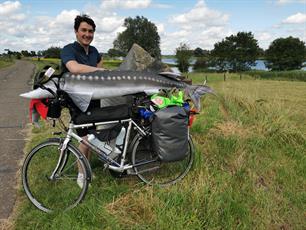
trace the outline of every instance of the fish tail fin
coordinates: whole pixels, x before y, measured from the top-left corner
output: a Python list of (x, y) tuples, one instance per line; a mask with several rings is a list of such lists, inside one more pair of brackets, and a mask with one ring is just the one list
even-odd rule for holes
[(187, 85), (186, 90), (187, 95), (190, 97), (195, 107), (198, 111), (200, 111), (201, 105), (201, 96), (205, 95), (206, 94), (211, 94), (215, 95), (213, 89), (208, 86), (204, 85)]

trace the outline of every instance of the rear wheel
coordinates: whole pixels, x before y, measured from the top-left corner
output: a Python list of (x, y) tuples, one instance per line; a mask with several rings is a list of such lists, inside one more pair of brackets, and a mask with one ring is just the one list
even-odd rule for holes
[[(86, 161), (81, 153), (76, 148), (69, 144), (66, 149), (62, 162), (59, 163), (59, 169), (54, 178), (50, 179), (51, 176), (59, 161), (61, 143), (60, 139), (51, 139), (36, 146), (27, 156), (24, 162), (22, 170), (22, 180), (24, 189), (31, 202), (39, 209), (45, 212), (58, 211), (63, 211), (75, 207), (85, 196), (88, 186), (90, 175)], [(82, 189), (77, 183), (77, 177), (79, 171), (83, 172), (85, 180), (80, 180), (82, 184)]]
[(132, 164), (133, 162), (135, 172), (139, 178), (143, 181), (148, 184), (154, 185), (165, 186), (173, 184), (184, 178), (191, 168), (194, 160), (194, 148), (193, 143), (191, 137), (189, 137), (188, 144), (188, 153), (186, 157), (181, 161), (169, 162), (161, 162), (158, 157), (156, 153), (152, 150), (151, 145), (151, 141), (149, 137), (143, 137), (139, 136), (136, 141), (132, 153)]

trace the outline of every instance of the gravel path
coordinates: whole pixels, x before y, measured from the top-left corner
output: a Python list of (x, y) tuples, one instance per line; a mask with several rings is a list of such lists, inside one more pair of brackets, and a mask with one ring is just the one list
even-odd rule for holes
[(0, 160), (0, 229), (1, 227), (1, 223), (5, 222), (12, 212), (16, 199), (16, 188), (17, 182), (16, 173), (20, 167), (20, 161), (24, 158), (23, 149), (24, 147), (26, 134), (24, 129), (27, 122), (29, 122), (28, 111), (29, 100), (19, 97), (19, 94), (27, 91), (31, 88), (28, 83), (33, 75), (35, 66), (30, 62), (18, 60), (14, 65), (0, 70)]

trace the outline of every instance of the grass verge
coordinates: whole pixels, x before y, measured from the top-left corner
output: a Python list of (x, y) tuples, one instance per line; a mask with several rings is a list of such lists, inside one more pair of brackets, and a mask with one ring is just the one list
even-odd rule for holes
[(0, 69), (3, 68), (7, 67), (13, 64), (14, 64), (14, 60), (12, 59), (4, 58), (0, 58)]

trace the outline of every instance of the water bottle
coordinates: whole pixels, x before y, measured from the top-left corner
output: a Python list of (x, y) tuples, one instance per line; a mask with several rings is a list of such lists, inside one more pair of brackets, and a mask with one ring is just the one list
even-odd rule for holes
[(104, 142), (101, 141), (97, 138), (96, 138), (94, 134), (89, 134), (88, 136), (87, 134), (88, 140), (89, 142), (101, 150), (108, 155), (112, 152), (112, 148)]
[(122, 127), (120, 132), (117, 137), (116, 140), (114, 140), (110, 141), (110, 147), (112, 148), (112, 152), (109, 155), (110, 158), (114, 159), (122, 153), (122, 150), (121, 152), (120, 147), (122, 147), (124, 143), (124, 141), (126, 130), (124, 127)]
[(116, 146), (121, 146), (123, 145), (126, 131), (125, 127), (122, 127), (122, 128), (119, 134), (116, 139)]

